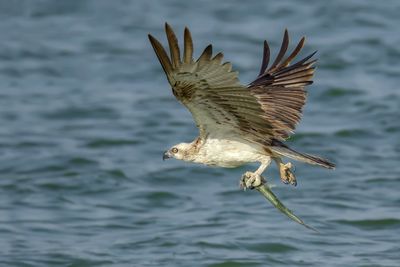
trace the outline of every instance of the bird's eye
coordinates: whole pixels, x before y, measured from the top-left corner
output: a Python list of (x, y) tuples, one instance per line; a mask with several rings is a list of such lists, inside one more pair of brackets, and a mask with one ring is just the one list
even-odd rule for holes
[(176, 153), (178, 152), (178, 149), (175, 147), (171, 149), (171, 152), (175, 154)]

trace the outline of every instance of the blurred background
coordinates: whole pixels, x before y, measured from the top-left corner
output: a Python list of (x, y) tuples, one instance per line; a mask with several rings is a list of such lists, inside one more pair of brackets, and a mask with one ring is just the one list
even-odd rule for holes
[[(230, 1), (74, 1), (0, 1), (0, 266), (317, 266), (400, 266), (400, 166), (400, 92), (399, 85), (400, 65), (400, 1)], [(194, 139), (198, 133), (188, 111), (175, 100), (159, 63), (147, 39), (149, 32), (165, 44), (164, 24), (167, 20), (181, 39), (185, 25), (192, 30), (196, 57), (211, 42), (215, 51), (222, 51), (240, 74), (241, 81), (246, 84), (257, 75), (261, 61), (263, 40), (268, 39), (274, 56), (278, 52), (285, 27), (289, 29), (292, 48), (304, 34), (308, 37), (302, 56), (318, 49), (318, 66), (302, 122), (288, 143), (297, 150), (324, 156), (337, 163), (337, 170), (331, 171), (295, 162), (299, 185), (295, 188), (281, 183), (275, 165), (265, 173), (280, 199), (298, 215), (322, 233), (316, 234), (294, 223), (277, 211), (256, 192), (239, 190), (238, 182), (243, 171), (256, 169), (256, 165), (235, 169), (210, 168), (176, 161), (162, 161), (162, 152), (173, 144)]]

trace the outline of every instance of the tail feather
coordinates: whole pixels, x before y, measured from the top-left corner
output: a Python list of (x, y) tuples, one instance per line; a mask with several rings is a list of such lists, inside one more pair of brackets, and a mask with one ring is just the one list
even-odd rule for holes
[(329, 169), (333, 169), (335, 168), (335, 164), (325, 159), (315, 156), (304, 153), (301, 153), (294, 150), (290, 148), (286, 145), (280, 141), (274, 140), (270, 149), (274, 152), (278, 154), (289, 158), (307, 163), (321, 166)]

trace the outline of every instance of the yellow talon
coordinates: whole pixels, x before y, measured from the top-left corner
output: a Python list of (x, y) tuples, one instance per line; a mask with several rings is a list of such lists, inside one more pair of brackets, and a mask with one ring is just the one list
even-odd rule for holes
[(291, 184), (295, 186), (297, 185), (296, 177), (295, 176), (291, 170), (292, 166), (291, 162), (285, 163), (287, 164), (280, 163), (280, 174), (282, 182), (286, 184), (290, 183)]

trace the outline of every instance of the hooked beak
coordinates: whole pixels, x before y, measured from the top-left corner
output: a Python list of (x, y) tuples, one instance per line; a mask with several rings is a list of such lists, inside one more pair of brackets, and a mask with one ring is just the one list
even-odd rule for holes
[(163, 161), (166, 159), (168, 159), (172, 157), (168, 150), (164, 152), (163, 155)]

